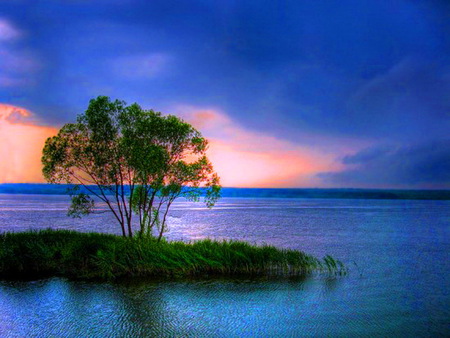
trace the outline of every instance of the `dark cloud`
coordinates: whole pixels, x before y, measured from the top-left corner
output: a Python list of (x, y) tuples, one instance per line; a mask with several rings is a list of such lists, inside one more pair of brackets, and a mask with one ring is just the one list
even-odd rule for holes
[(347, 169), (341, 172), (331, 173), (322, 173), (318, 175), (327, 182), (334, 184), (363, 187), (414, 187), (418, 188), (422, 187), (441, 188), (450, 188), (450, 139), (436, 141), (410, 146), (374, 147), (363, 150), (353, 155), (345, 157), (342, 162), (347, 165)]
[(409, 140), (416, 138), (433, 138), (446, 136), (450, 127), (450, 98), (448, 94), (450, 90), (450, 65), (430, 61), (408, 58), (399, 63), (386, 73), (379, 76), (362, 86), (349, 98), (347, 110), (353, 131), (359, 133), (371, 136), (379, 136), (388, 137), (392, 139)]
[[(379, 135), (381, 128), (377, 126), (393, 110), (406, 110), (415, 103), (408, 100), (390, 106), (383, 92), (376, 97), (381, 103), (368, 99), (373, 81), (384, 82), (388, 89), (391, 81), (395, 82), (395, 68), (412, 55), (423, 56), (426, 64), (438, 62), (446, 66), (448, 60), (441, 60), (449, 51), (448, 25), (442, 18), (446, 16), (438, 4), (404, 1), (386, 3), (350, 0), (344, 3), (340, 1), (287, 1), (283, 2), (235, 1), (176, 1), (135, 1), (93, 2), (81, 1), (22, 1), (10, 4), (0, 4), (3, 13), (28, 34), (27, 43), (45, 63), (40, 76), (34, 79), (40, 84), (32, 91), (20, 91), (22, 101), (48, 119), (63, 121), (84, 107), (89, 98), (101, 93), (123, 97), (128, 100), (145, 100), (160, 107), (172, 102), (184, 101), (188, 103), (220, 106), (243, 123), (254, 128), (269, 130), (295, 140), (299, 136), (298, 128), (337, 134), (360, 134)], [(171, 72), (160, 78), (137, 78), (133, 81), (129, 76), (118, 77), (109, 67), (118, 58), (137, 59), (135, 68), (139, 69), (139, 57), (157, 53), (173, 57)], [(410, 65), (411, 79), (419, 87), (427, 86), (427, 80), (414, 73), (414, 65)], [(443, 71), (442, 66), (428, 71), (428, 78)], [(394, 111), (391, 125), (397, 126), (397, 115)], [(430, 100), (439, 101), (440, 90)], [(415, 89), (404, 89), (414, 97)], [(369, 116), (384, 115), (380, 120)], [(66, 107), (64, 114), (57, 106)], [(448, 85), (448, 78), (440, 80)]]
[(372, 147), (366, 148), (353, 155), (348, 155), (343, 158), (342, 161), (343, 164), (359, 164), (369, 162), (377, 159), (383, 156), (388, 153), (392, 152), (395, 149), (391, 146), (383, 145), (382, 146)]

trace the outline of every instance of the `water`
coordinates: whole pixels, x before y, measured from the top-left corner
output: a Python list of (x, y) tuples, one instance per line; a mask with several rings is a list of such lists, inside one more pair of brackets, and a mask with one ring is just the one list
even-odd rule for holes
[[(75, 282), (59, 278), (28, 282), (0, 282), (0, 336), (224, 336), (296, 336), (300, 335), (367, 336), (448, 336), (450, 332), (450, 232), (450, 201), (341, 200), (319, 199), (250, 199), (224, 198), (214, 209), (208, 210), (197, 204), (181, 201), (175, 205), (170, 220), (169, 239), (193, 240), (207, 237), (241, 239), (258, 244), (267, 243), (282, 247), (302, 250), (320, 257), (328, 253), (341, 260), (351, 269), (348, 276), (336, 278), (317, 276), (299, 280), (206, 280), (161, 281), (137, 280), (118, 283), (95, 283)], [(17, 195), (0, 195), (0, 231), (19, 231), (51, 227), (86, 231), (121, 232), (109, 214), (94, 215), (80, 221), (66, 218), (67, 196)]]

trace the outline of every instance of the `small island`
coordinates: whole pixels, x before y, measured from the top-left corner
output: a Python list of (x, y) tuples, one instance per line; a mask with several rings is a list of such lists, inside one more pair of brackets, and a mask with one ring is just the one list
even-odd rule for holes
[(267, 245), (255, 246), (241, 241), (215, 241), (207, 239), (189, 243), (161, 240), (148, 237), (126, 237), (109, 234), (77, 232), (73, 231), (48, 229), (48, 230), (0, 234), (0, 278), (5, 279), (33, 279), (57, 276), (85, 280), (91, 279), (102, 280), (111, 280), (127, 277), (217, 277), (244, 276), (252, 277), (271, 276), (304, 276), (317, 271), (335, 275), (344, 275), (347, 271), (343, 264), (327, 255), (322, 261), (301, 251), (282, 249)]

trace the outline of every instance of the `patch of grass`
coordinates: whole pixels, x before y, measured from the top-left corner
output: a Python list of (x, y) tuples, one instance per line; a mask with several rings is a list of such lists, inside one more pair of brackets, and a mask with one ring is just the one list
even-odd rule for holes
[(54, 276), (61, 276), (78, 279), (112, 279), (131, 276), (177, 277), (188, 276), (228, 276), (241, 275), (264, 276), (297, 276), (304, 275), (317, 271), (323, 271), (333, 274), (346, 274), (346, 269), (342, 263), (327, 255), (322, 261), (300, 251), (281, 249), (270, 246), (255, 246), (244, 242), (203, 240), (190, 243), (158, 241), (150, 238), (126, 238), (116, 235), (57, 230), (44, 230), (18, 233), (8, 233), (0, 234), (0, 279), (21, 278), (36, 278)]

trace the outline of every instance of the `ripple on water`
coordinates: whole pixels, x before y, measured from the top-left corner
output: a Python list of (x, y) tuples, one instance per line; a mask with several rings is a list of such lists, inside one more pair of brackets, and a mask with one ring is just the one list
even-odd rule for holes
[[(135, 282), (108, 284), (74, 282), (61, 279), (16, 283), (0, 282), (0, 336), (61, 336), (84, 336), (87, 332), (91, 336), (227, 336), (351, 335), (430, 336), (448, 334), (450, 313), (450, 256), (450, 203), (445, 201), (308, 200), (256, 199), (223, 199), (216, 208), (209, 210), (184, 202), (176, 205), (171, 216), (169, 238), (187, 240), (203, 238), (240, 239), (259, 244), (265, 243), (281, 247), (297, 249), (322, 257), (328, 253), (343, 261), (350, 267), (350, 275), (339, 279), (311, 278), (303, 280), (236, 280)], [(67, 196), (32, 196), (0, 195), (0, 231), (18, 231), (51, 227), (75, 230), (120, 233), (110, 214), (93, 215), (86, 219), (74, 220), (66, 217)]]

